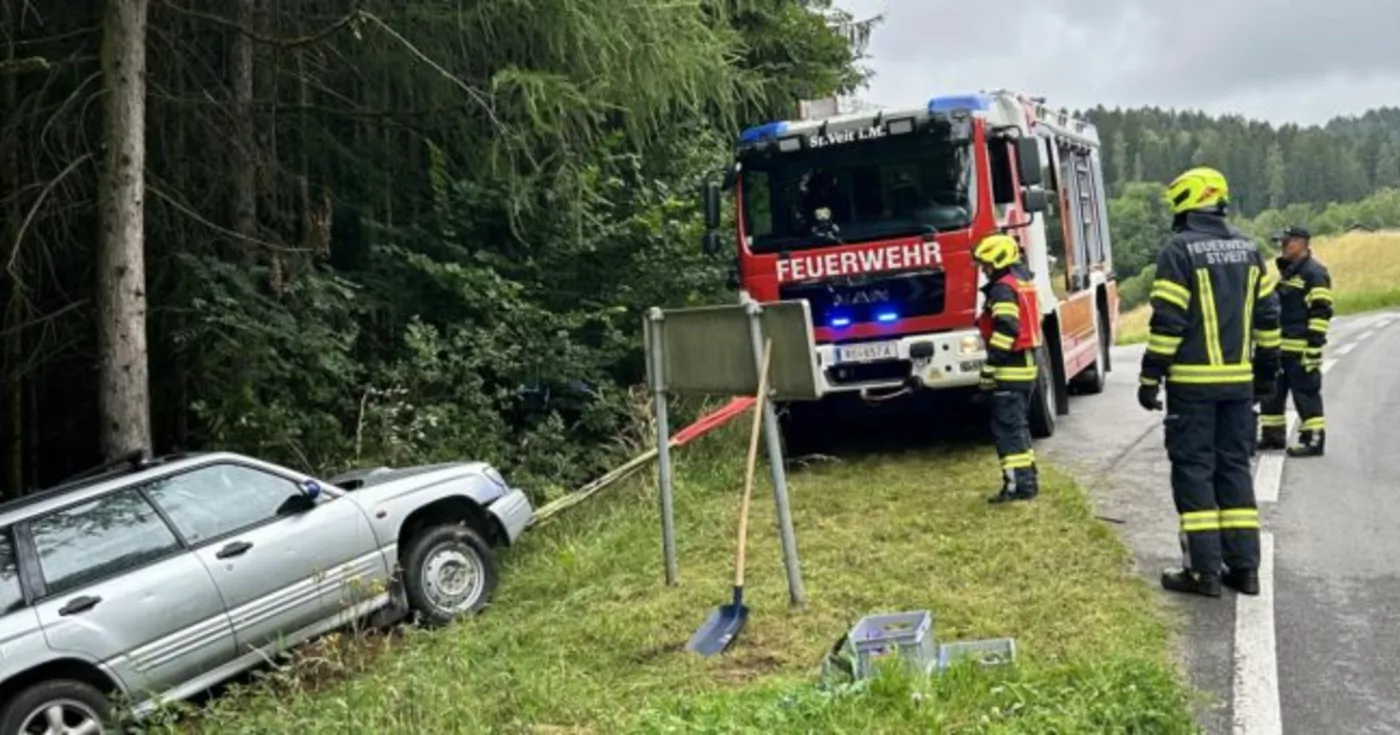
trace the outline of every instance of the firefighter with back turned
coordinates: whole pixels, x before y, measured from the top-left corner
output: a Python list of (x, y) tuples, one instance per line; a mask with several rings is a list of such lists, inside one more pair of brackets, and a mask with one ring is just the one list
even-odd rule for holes
[(1229, 193), (1226, 178), (1216, 169), (1201, 167), (1185, 171), (1167, 186), (1166, 198), (1173, 214), (1173, 233), (1159, 254), (1150, 295), (1151, 315), (1149, 342), (1142, 361), (1138, 401), (1147, 410), (1161, 410), (1160, 390), (1166, 386), (1165, 439), (1185, 561), (1182, 569), (1164, 572), (1160, 582), (1166, 590), (1214, 598), (1222, 595), (1222, 584), (1249, 596), (1259, 593), (1260, 526), (1250, 467), (1256, 436), (1254, 402), (1274, 394), (1281, 342), (1278, 297), (1257, 244), (1227, 223)]

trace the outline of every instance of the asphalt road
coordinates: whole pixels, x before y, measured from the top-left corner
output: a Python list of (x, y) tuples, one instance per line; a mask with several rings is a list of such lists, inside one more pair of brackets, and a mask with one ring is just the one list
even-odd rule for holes
[[(1326, 356), (1324, 390), (1329, 428), (1328, 455), (1317, 459), (1281, 460), (1280, 453), (1263, 453), (1256, 465), (1256, 486), (1272, 553), (1266, 561), (1265, 594), (1259, 598), (1198, 599), (1162, 594), (1185, 618), (1180, 654), (1194, 685), (1214, 698), (1199, 710), (1200, 721), (1209, 733), (1400, 733), (1400, 474), (1389, 461), (1400, 449), (1400, 381), (1393, 375), (1400, 362), (1400, 313), (1387, 313), (1335, 319)], [(1039, 444), (1046, 456), (1075, 472), (1091, 491), (1100, 517), (1114, 526), (1133, 549), (1138, 570), (1154, 583), (1161, 570), (1181, 563), (1159, 412), (1143, 412), (1134, 400), (1140, 347), (1115, 348), (1107, 387), (1102, 395), (1072, 398), (1070, 415), (1061, 417), (1056, 436)]]

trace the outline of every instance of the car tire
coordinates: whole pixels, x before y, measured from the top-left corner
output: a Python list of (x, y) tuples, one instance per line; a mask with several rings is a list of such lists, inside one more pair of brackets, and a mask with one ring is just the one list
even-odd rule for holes
[(101, 691), (87, 683), (68, 679), (59, 679), (37, 683), (22, 690), (0, 710), (0, 733), (23, 733), (31, 730), (34, 723), (45, 723), (47, 711), (52, 707), (59, 707), (66, 726), (70, 728), (83, 724), (82, 719), (94, 721), (98, 724), (98, 733), (114, 732), (110, 726), (111, 704)]
[[(476, 532), (464, 525), (431, 526), (420, 532), (409, 544), (402, 562), (406, 592), (410, 606), (420, 624), (430, 627), (442, 626), (480, 612), (488, 603), (497, 583), (497, 563), (490, 546)], [(464, 580), (456, 575), (469, 575)]]
[(1048, 351), (1042, 348), (1037, 354), (1038, 374), (1036, 382), (1031, 393), (1028, 420), (1030, 432), (1033, 439), (1043, 439), (1053, 436), (1056, 426), (1056, 405), (1055, 390), (1053, 382), (1055, 373), (1048, 360)]

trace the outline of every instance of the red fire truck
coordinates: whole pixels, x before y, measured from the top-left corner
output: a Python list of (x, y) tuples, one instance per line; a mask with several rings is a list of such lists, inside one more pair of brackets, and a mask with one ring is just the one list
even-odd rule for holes
[(974, 390), (986, 351), (974, 324), (981, 308), (980, 275), (969, 254), (979, 239), (1002, 230), (1018, 239), (1038, 289), (1044, 338), (1030, 420), (1033, 435), (1041, 439), (1054, 433), (1056, 416), (1068, 413), (1071, 389), (1094, 394), (1102, 390), (1118, 311), (1097, 129), (1035, 99), (1008, 90), (932, 98), (924, 108), (873, 111), (759, 125), (742, 133), (723, 183), (708, 184), (705, 194), (706, 250), (718, 256), (721, 191), (731, 192), (737, 209), (737, 256), (732, 281), (757, 302), (803, 298), (811, 305), (824, 400), (787, 405), (788, 431), (823, 425), (809, 414), (850, 398), (868, 404), (902, 394), (941, 391), (944, 397)]

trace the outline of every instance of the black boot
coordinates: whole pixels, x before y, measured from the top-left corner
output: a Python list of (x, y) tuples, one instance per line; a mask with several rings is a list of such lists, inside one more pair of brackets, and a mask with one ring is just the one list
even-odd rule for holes
[(1192, 594), (1212, 598), (1218, 598), (1222, 596), (1222, 586), (1221, 577), (1218, 572), (1198, 572), (1187, 569), (1164, 572), (1161, 577), (1161, 585), (1165, 590), (1186, 594)]
[(1254, 569), (1230, 569), (1224, 575), (1222, 581), (1224, 585), (1242, 594), (1250, 596), (1257, 596), (1260, 592), (1258, 572)]
[(1305, 431), (1300, 433), (1299, 444), (1287, 449), (1287, 455), (1294, 458), (1319, 457), (1324, 455), (1325, 445), (1325, 429), (1316, 431)]
[(988, 504), (1002, 504), (1015, 501), (1028, 500), (1034, 497), (1037, 489), (1032, 484), (1028, 491), (1019, 484), (1019, 472), (1005, 471), (1003, 485), (998, 493), (988, 498)]
[(1258, 450), (1284, 450), (1286, 447), (1286, 430), (1281, 427), (1266, 427), (1261, 432), (1261, 437), (1257, 445)]

